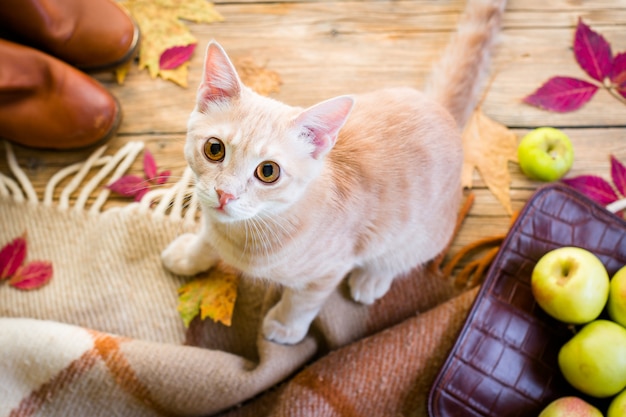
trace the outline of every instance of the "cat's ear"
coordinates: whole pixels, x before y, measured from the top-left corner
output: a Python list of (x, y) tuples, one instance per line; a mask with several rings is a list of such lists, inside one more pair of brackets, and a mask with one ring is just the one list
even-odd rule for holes
[(211, 41), (207, 48), (204, 64), (203, 77), (198, 90), (198, 103), (201, 107), (209, 103), (230, 99), (238, 97), (241, 91), (241, 82), (234, 67), (223, 48), (216, 41)]
[(322, 157), (331, 150), (335, 143), (339, 132), (345, 123), (349, 115), (354, 104), (353, 98), (346, 96), (340, 96), (320, 103), (305, 110), (296, 118), (296, 124), (301, 133), (301, 137), (307, 140), (315, 147), (312, 156), (317, 159)]

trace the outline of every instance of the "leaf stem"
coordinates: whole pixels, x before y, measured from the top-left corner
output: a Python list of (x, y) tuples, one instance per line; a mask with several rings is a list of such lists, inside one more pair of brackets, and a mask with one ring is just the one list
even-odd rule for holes
[(615, 91), (615, 88), (612, 86), (604, 86), (605, 88), (612, 96), (623, 104), (626, 105), (626, 98), (625, 98)]

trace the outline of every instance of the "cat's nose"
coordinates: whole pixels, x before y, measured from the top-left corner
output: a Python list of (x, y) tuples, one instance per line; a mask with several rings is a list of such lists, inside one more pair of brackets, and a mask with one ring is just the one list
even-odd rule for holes
[(233, 194), (229, 193), (226, 192), (220, 189), (216, 189), (220, 205), (220, 207), (223, 207), (231, 201), (236, 199), (236, 198)]

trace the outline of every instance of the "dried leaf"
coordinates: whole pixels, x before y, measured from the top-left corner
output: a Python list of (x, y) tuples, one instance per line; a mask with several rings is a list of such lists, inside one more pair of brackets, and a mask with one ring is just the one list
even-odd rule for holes
[(166, 183), (170, 175), (170, 171), (163, 171), (159, 173), (157, 164), (151, 152), (145, 148), (143, 160), (143, 168), (145, 179), (135, 175), (125, 175), (106, 187), (125, 197), (134, 197), (134, 201), (140, 201), (149, 190), (151, 185), (162, 185)]
[(572, 178), (562, 179), (561, 181), (570, 186), (576, 189), (601, 205), (605, 206), (619, 199), (609, 182), (598, 176), (592, 175), (582, 175)]
[(170, 81), (182, 87), (187, 88), (188, 86), (188, 63), (184, 63), (184, 64), (173, 70), (167, 70), (161, 69), (159, 72), (159, 76), (166, 81)]
[(624, 52), (619, 54), (614, 57), (612, 70), (611, 77), (611, 81), (619, 85), (626, 83), (626, 52)]
[(126, 175), (106, 186), (111, 190), (125, 197), (135, 197), (141, 190), (147, 189), (148, 183), (146, 180), (138, 176), (132, 175)]
[(147, 179), (151, 179), (156, 177), (158, 171), (156, 162), (151, 152), (147, 149), (144, 150), (143, 164), (143, 168), (145, 175)]
[(202, 275), (182, 286), (178, 289), (179, 297), (178, 310), (186, 328), (195, 317), (199, 315), (202, 320), (208, 317), (227, 326), (231, 325), (232, 316), (237, 295), (237, 288), (239, 276), (237, 272), (223, 264), (219, 265)]
[(613, 183), (618, 191), (622, 196), (626, 196), (626, 167), (612, 155), (610, 156), (611, 166), (611, 176)]
[(224, 20), (222, 16), (213, 8), (211, 3), (207, 2), (207, 0), (165, 0), (168, 3), (177, 5), (177, 16), (182, 19), (197, 23), (210, 23)]
[(27, 253), (27, 246), (25, 234), (24, 235), (15, 239), (3, 247), (0, 251), (0, 280), (4, 280), (13, 276), (25, 260)]
[(279, 93), (282, 81), (278, 73), (267, 69), (258, 65), (249, 57), (245, 57), (239, 59), (234, 62), (241, 80), (245, 85), (251, 88), (260, 95), (268, 96), (272, 93)]
[(613, 63), (613, 67), (612, 71), (611, 80), (616, 87), (616, 91), (622, 96), (626, 99), (626, 52), (619, 54), (615, 56)]
[(196, 43), (194, 43), (184, 46), (175, 46), (167, 49), (162, 53), (159, 61), (159, 65), (160, 69), (165, 70), (172, 70), (177, 68), (186, 62), (189, 61), (196, 47)]
[(490, 191), (494, 194), (509, 214), (513, 213), (510, 198), (510, 184), (511, 180), (508, 165), (508, 161), (517, 162), (517, 136), (505, 126), (494, 121), (483, 114), (479, 107), (472, 115), (463, 133), (464, 161), (462, 176), (462, 183), (464, 187), (471, 188), (473, 171), (476, 167)]
[(550, 79), (532, 94), (526, 97), (523, 101), (528, 104), (547, 110), (558, 112), (570, 112), (578, 109), (588, 102), (594, 95), (597, 91), (599, 87), (586, 81), (570, 77), (557, 76)]
[(134, 196), (134, 201), (137, 202), (141, 201), (144, 196), (144, 195), (148, 193), (149, 189), (146, 187), (147, 188), (140, 189)]
[(116, 81), (119, 85), (123, 85), (126, 78), (126, 77), (130, 71), (132, 65), (132, 61), (130, 61), (125, 64), (115, 69), (115, 73)]
[(159, 174), (156, 178), (152, 178), (156, 183), (158, 185), (162, 185), (166, 183), (171, 175), (171, 171), (170, 170), (166, 170), (159, 173)]
[(586, 73), (599, 84), (594, 84), (586, 81), (570, 77), (554, 77), (547, 82), (534, 93), (524, 99), (525, 103), (539, 107), (543, 109), (558, 112), (567, 112), (579, 109), (593, 97), (599, 88), (603, 88), (620, 102), (626, 103), (626, 85), (626, 53), (619, 53), (614, 58), (610, 43), (600, 34), (594, 31), (579, 18), (574, 38), (573, 49), (577, 62)]
[(50, 281), (53, 275), (53, 267), (51, 262), (47, 261), (32, 261), (20, 268), (18, 270), (15, 274), (9, 281), (9, 285), (22, 290), (33, 290), (42, 287)]
[(222, 16), (215, 10), (212, 3), (205, 0), (125, 0), (120, 3), (128, 10), (139, 26), (142, 33), (142, 42), (139, 53), (139, 69), (146, 68), (153, 79), (159, 76), (164, 79), (172, 81), (186, 88), (188, 75), (188, 65), (184, 64), (180, 65), (175, 69), (162, 69), (160, 65), (161, 57), (165, 51), (171, 48), (196, 44), (197, 41), (188, 28), (180, 19), (190, 20), (199, 23), (209, 23), (223, 20)]
[(580, 19), (579, 20), (574, 39), (573, 49), (577, 61), (583, 70), (591, 77), (596, 80), (601, 82), (607, 77), (611, 76), (613, 58), (610, 45), (602, 35), (594, 31)]

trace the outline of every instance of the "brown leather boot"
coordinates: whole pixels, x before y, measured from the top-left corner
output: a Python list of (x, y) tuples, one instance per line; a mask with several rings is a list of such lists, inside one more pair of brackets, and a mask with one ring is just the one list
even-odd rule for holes
[(130, 16), (112, 0), (0, 0), (0, 37), (37, 48), (85, 71), (95, 71), (115, 68), (133, 58), (139, 46), (139, 29)]
[(0, 137), (28, 147), (47, 149), (70, 149), (84, 147), (107, 139), (116, 131), (121, 119), (121, 113), (119, 103), (108, 91), (92, 78), (67, 64), (37, 50), (0, 39)]

